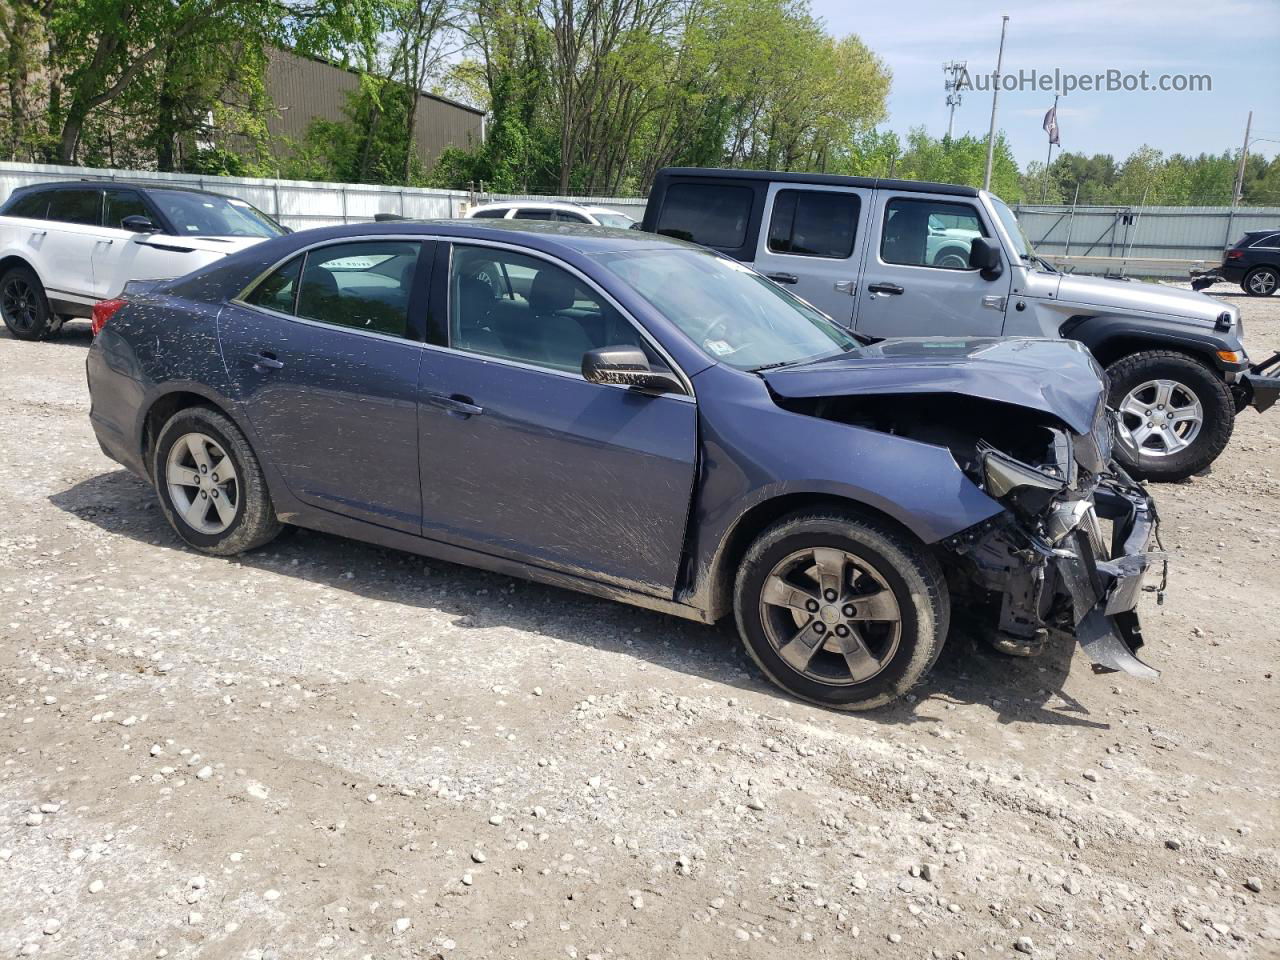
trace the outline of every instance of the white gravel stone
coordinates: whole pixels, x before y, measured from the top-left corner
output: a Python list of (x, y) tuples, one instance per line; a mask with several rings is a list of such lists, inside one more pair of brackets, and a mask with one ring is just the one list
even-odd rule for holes
[(402, 917), (395, 920), (393, 926), (394, 934), (401, 935), (408, 931), (412, 925), (411, 918)]
[(204, 765), (196, 774), (196, 778), (202, 781), (210, 779), (213, 775), (213, 768), (208, 765)]
[(263, 895), (263, 899), (269, 902), (277, 901), (281, 895), (280, 891), (273, 889), (267, 889)]
[(61, 920), (54, 918), (49, 918), (43, 925), (42, 930), (45, 935), (52, 935), (57, 933), (61, 928), (62, 924)]
[(101, 892), (105, 888), (105, 883), (100, 879), (95, 879), (89, 883), (87, 889), (90, 894), (96, 894)]

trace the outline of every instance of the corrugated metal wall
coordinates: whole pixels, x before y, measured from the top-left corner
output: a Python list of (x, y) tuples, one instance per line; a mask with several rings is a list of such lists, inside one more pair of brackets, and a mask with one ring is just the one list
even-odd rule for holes
[[(1280, 228), (1280, 207), (1260, 208), (1139, 206), (1059, 206), (1021, 205), (1014, 207), (1021, 226), (1041, 254), (1052, 255), (1147, 258), (1220, 262), (1224, 250), (1249, 231)], [(1163, 275), (1186, 277), (1186, 268), (1171, 266)]]
[[(283, 138), (300, 141), (316, 117), (336, 122), (346, 119), (344, 112), (348, 95), (359, 88), (359, 75), (345, 68), (273, 48), (269, 53), (266, 81), (267, 96), (276, 108), (266, 121), (272, 150), (280, 154), (285, 148)], [(448, 145), (466, 148), (480, 143), (483, 138), (484, 113), (442, 98), (422, 93), (418, 100), (415, 138), (420, 159), (428, 167)]]

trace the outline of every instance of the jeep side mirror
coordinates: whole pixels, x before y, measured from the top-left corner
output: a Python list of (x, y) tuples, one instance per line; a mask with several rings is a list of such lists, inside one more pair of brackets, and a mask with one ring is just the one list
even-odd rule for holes
[(621, 385), (649, 393), (683, 393), (684, 389), (677, 378), (667, 371), (653, 371), (643, 350), (633, 346), (611, 346), (589, 350), (583, 357), (581, 371), (584, 378), (591, 383)]
[(134, 214), (124, 217), (120, 222), (121, 228), (134, 233), (145, 234), (153, 233), (157, 232), (157, 228), (151, 219), (147, 216)]
[(977, 237), (972, 240), (969, 257), (969, 269), (978, 269), (984, 280), (993, 281), (1003, 273), (1003, 262), (1000, 247), (993, 239), (982, 237)]

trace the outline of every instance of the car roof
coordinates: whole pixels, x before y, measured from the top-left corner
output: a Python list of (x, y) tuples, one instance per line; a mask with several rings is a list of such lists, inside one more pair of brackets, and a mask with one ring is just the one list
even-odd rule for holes
[(633, 250), (648, 248), (678, 247), (704, 249), (681, 241), (635, 230), (574, 223), (532, 220), (462, 219), (397, 220), (317, 228), (293, 233), (289, 238), (294, 241), (301, 239), (311, 244), (332, 240), (426, 234), (450, 238), (468, 239), (513, 240), (513, 235), (518, 235), (518, 242), (547, 253), (591, 253), (609, 250)]
[(655, 183), (666, 178), (678, 177), (683, 179), (698, 178), (779, 182), (878, 189), (892, 189), (934, 193), (956, 196), (977, 197), (980, 190), (969, 186), (922, 181), (837, 175), (821, 173), (804, 173), (714, 168), (670, 167), (659, 170)]
[(15, 188), (11, 193), (25, 192), (36, 189), (93, 188), (119, 187), (151, 191), (183, 192), (211, 196), (216, 196), (230, 199), (227, 194), (198, 188), (179, 183), (110, 179), (87, 178), (75, 180), (51, 181), (25, 184)]
[(605, 206), (588, 204), (576, 201), (553, 199), (542, 199), (523, 198), (519, 199), (497, 200), (477, 205), (471, 208), (471, 212), (484, 209), (505, 209), (530, 207), (535, 208), (560, 209), (582, 212), (595, 213), (609, 213), (616, 214), (620, 212)]

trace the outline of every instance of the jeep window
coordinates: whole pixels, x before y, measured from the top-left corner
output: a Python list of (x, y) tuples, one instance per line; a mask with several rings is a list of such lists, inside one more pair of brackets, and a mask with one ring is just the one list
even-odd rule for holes
[(771, 252), (836, 259), (847, 259), (852, 253), (859, 210), (859, 197), (854, 193), (787, 189), (777, 191), (770, 220), (768, 247)]
[(992, 196), (991, 202), (1014, 247), (1014, 252), (1023, 259), (1034, 259), (1036, 255), (1034, 248), (1021, 227), (1014, 212), (999, 198)]
[(656, 230), (658, 234), (717, 248), (732, 249), (741, 247), (745, 240), (755, 191), (747, 187), (713, 184), (691, 183), (676, 183), (667, 188)]
[(881, 259), (887, 263), (948, 269), (967, 270), (971, 240), (986, 235), (976, 210), (968, 204), (909, 198), (895, 198), (887, 203), (881, 245)]
[(710, 251), (651, 249), (622, 253), (611, 252), (595, 255), (598, 261), (670, 320), (712, 359), (740, 369), (755, 370), (839, 355), (856, 347), (856, 341), (827, 317), (744, 265)]

